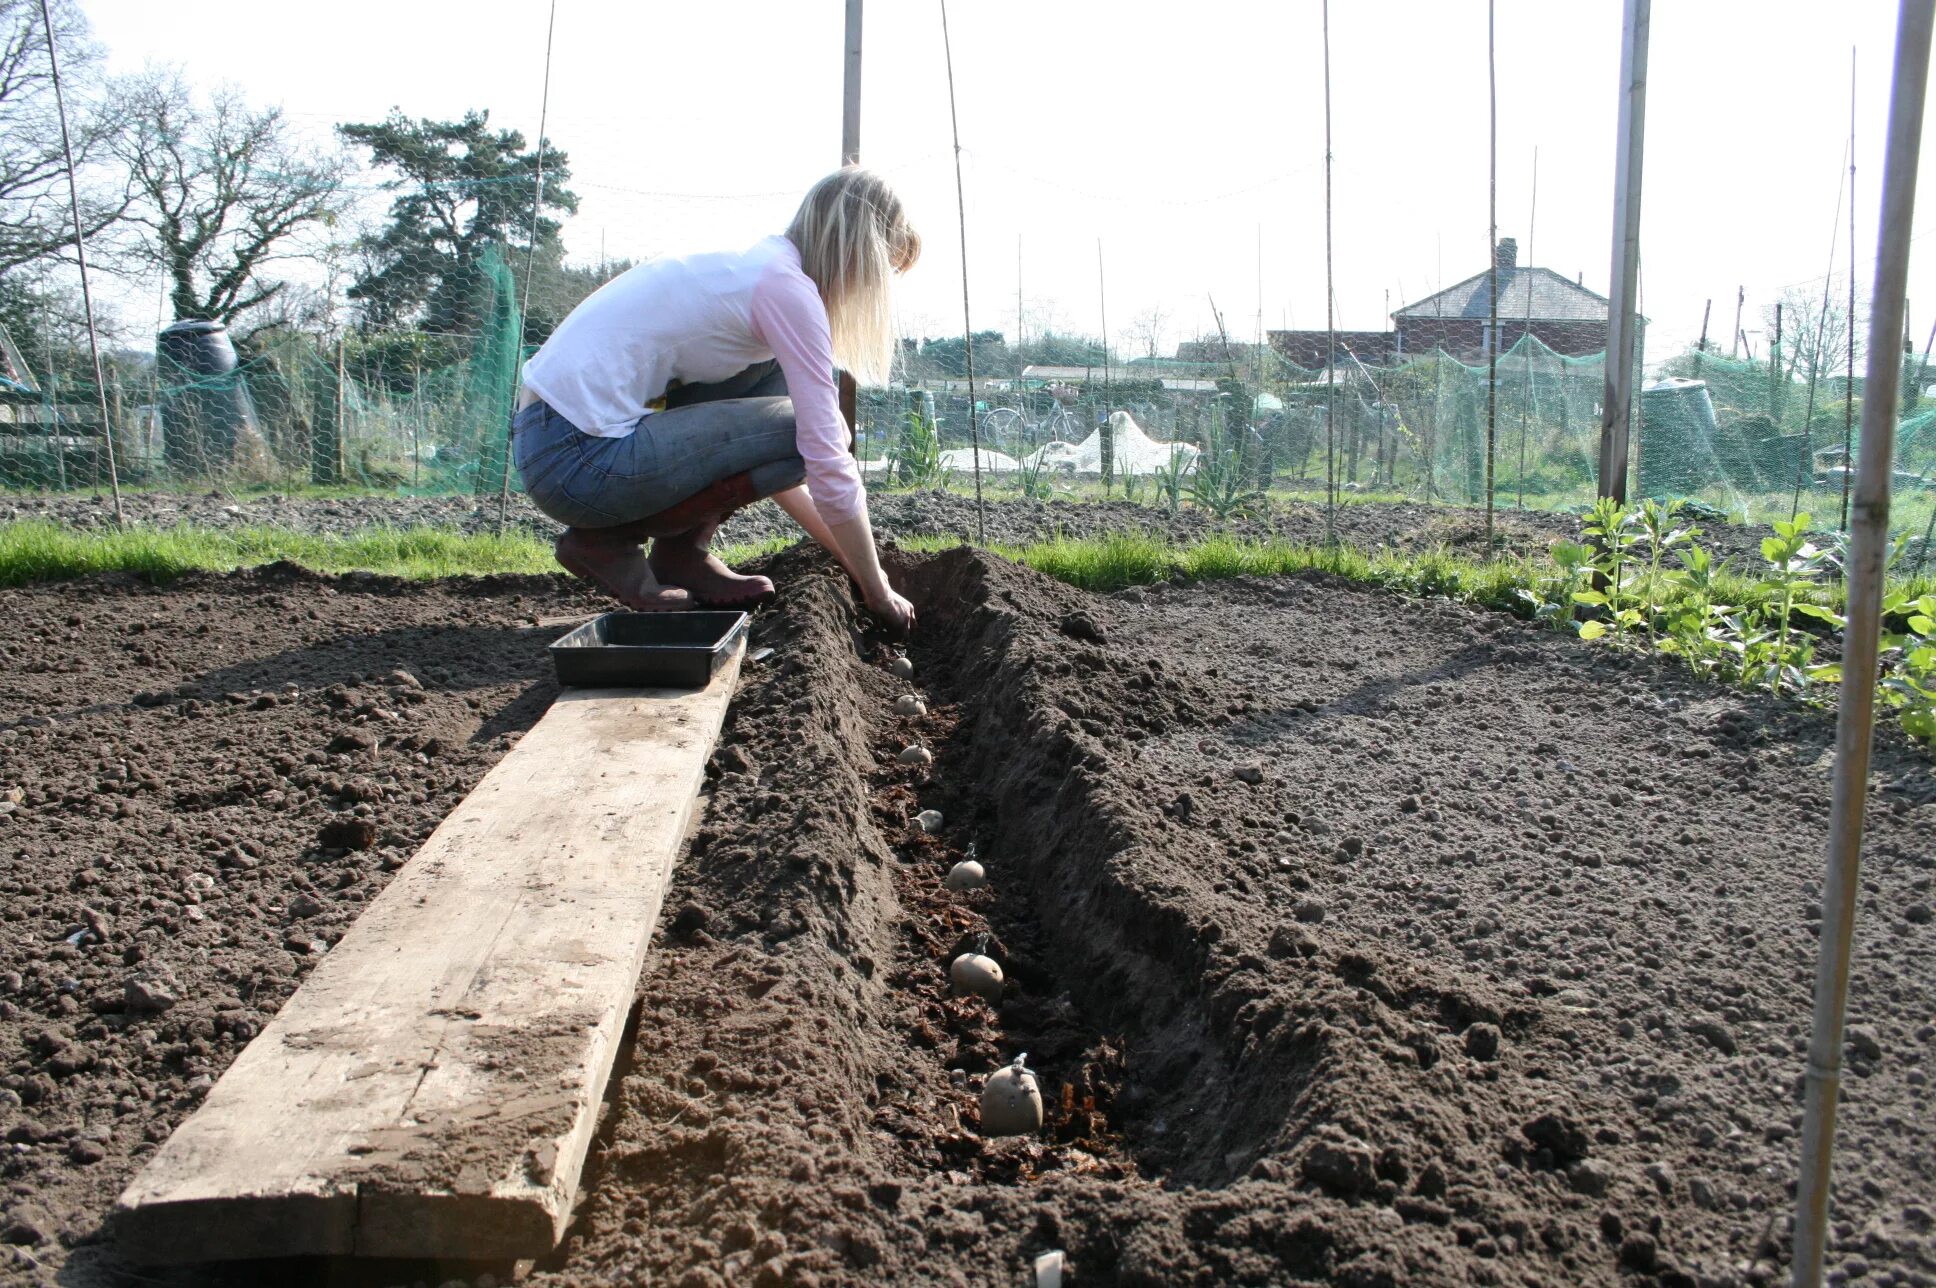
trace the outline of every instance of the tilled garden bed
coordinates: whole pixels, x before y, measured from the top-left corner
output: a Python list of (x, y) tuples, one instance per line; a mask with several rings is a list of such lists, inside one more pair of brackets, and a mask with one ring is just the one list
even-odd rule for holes
[[(922, 615), (911, 682), (896, 680), (828, 562), (798, 551), (770, 562), (781, 585), (714, 760), (710, 807), (679, 870), (573, 1231), (530, 1281), (542, 1284), (1022, 1283), (1032, 1256), (1062, 1250), (1077, 1284), (1773, 1283), (1786, 1257), (1832, 733), (1827, 718), (1495, 616), (1307, 577), (1085, 595), (989, 557), (959, 551), (900, 563)], [(5, 703), (5, 723), (88, 707), (0, 744), (25, 799), (0, 827), (15, 850), (0, 966), (19, 975), (0, 1033), (23, 1106), (7, 1108), (6, 1236), (33, 1262), (113, 1267), (112, 1233), (98, 1228), (113, 1194), (328, 939), (546, 699), (539, 621), (589, 607), (546, 581), (417, 589), (259, 573), (163, 592), (95, 583), (8, 596), (46, 638), (16, 646), (55, 665)], [(1936, 1283), (1936, 1138), (1927, 1077), (1936, 1058), (1936, 784), (1927, 758), (1887, 733), (1879, 749), (1858, 938), (1831, 1267), (1874, 1283)], [(94, 601), (255, 634), (231, 657), (195, 657), (192, 633), (132, 666), (91, 626)], [(1038, 1137), (986, 1139), (975, 1110), (981, 1078), (1025, 1050), (1049, 1108)], [(948, 959), (980, 946), (1006, 968), (1001, 1004), (949, 996)], [(167, 966), (180, 1001), (156, 1016), (128, 979)], [(955, 893), (941, 877), (972, 850), (992, 884)], [(371, 850), (321, 846), (322, 826), (375, 828)], [(178, 692), (155, 705), (127, 706), (159, 668)], [(264, 705), (299, 658), (301, 696)], [(928, 714), (896, 716), (892, 700), (913, 688)], [(914, 741), (934, 750), (928, 768), (897, 761)]]

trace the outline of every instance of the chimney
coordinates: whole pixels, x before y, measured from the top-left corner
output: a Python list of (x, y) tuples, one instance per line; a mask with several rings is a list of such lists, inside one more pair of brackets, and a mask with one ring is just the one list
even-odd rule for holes
[(1495, 266), (1501, 269), (1512, 269), (1516, 267), (1517, 249), (1516, 238), (1502, 238), (1497, 245), (1495, 253)]

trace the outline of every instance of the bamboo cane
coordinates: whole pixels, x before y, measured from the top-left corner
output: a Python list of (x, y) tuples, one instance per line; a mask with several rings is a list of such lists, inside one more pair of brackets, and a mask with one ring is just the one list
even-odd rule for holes
[(1871, 743), (1896, 425), (1895, 404), (1902, 369), (1893, 345), (1902, 323), (1935, 0), (1901, 0), (1883, 178), (1879, 241), (1870, 320), (1868, 396), (1864, 401), (1848, 575), (1848, 605), (1822, 923), (1808, 1061), (1792, 1269), (1795, 1288), (1814, 1288), (1822, 1283), (1834, 1134)]

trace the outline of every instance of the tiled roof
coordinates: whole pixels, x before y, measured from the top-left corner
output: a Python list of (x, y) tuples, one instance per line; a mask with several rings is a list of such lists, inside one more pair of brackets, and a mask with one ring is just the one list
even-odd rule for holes
[[(1609, 300), (1549, 269), (1528, 267), (1499, 270), (1500, 285), (1499, 314), (1502, 319), (1546, 321), (1567, 320), (1606, 321)], [(1484, 320), (1490, 315), (1490, 270), (1396, 311), (1395, 318), (1455, 317)]]

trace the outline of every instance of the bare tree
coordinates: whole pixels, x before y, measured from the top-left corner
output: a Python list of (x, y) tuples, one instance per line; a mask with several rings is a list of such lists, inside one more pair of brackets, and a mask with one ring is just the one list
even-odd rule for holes
[(1164, 306), (1158, 304), (1145, 309), (1134, 317), (1123, 333), (1125, 338), (1135, 350), (1153, 361), (1159, 358), (1169, 331), (1171, 314)]
[(335, 150), (324, 152), (293, 139), (279, 109), (251, 110), (232, 90), (219, 90), (206, 104), (198, 103), (175, 75), (153, 72), (131, 87), (129, 123), (115, 147), (128, 167), (135, 198), (128, 217), (144, 231), (128, 248), (131, 265), (164, 275), (175, 319), (204, 318), (225, 322), (276, 299), (289, 283), (266, 276), (264, 270), (276, 262), (316, 256), (323, 240), (319, 236), (347, 209), (346, 162)]
[[(1849, 360), (1850, 319), (1847, 283), (1829, 283), (1826, 311), (1822, 286), (1790, 287), (1782, 293), (1782, 358), (1788, 379), (1821, 380), (1845, 373)], [(1855, 359), (1859, 369), (1865, 353), (1864, 337), (1858, 328), (1855, 338)], [(1774, 332), (1774, 308), (1765, 309), (1768, 336)], [(1859, 316), (1853, 321), (1859, 328), (1865, 320)]]
[[(73, 258), (73, 225), (47, 32), (38, 0), (0, 0), (0, 273)], [(131, 199), (131, 187), (98, 165), (125, 121), (123, 106), (113, 89), (99, 78), (100, 52), (88, 37), (88, 26), (74, 0), (49, 0), (69, 116), (69, 134), (76, 165), (83, 235), (91, 239), (111, 227), (125, 214)]]

